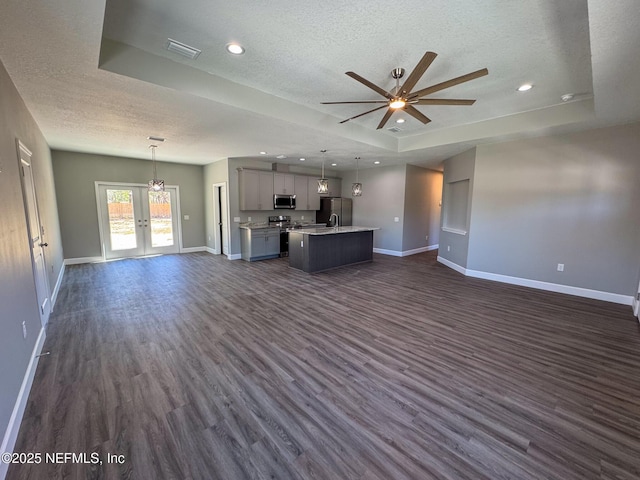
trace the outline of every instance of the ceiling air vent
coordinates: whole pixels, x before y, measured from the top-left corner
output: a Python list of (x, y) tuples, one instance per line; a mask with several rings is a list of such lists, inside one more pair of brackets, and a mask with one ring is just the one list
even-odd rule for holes
[(401, 129), (400, 128), (396, 126), (393, 126), (387, 129), (387, 130), (392, 132), (397, 133), (401, 131)]
[(195, 48), (174, 40), (168, 37), (167, 46), (167, 50), (174, 53), (184, 56), (191, 59), (196, 59), (202, 51)]

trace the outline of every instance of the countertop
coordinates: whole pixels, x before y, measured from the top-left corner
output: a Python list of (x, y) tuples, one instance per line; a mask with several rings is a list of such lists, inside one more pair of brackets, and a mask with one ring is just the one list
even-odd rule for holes
[(255, 229), (267, 229), (272, 228), (276, 229), (280, 228), (276, 226), (271, 226), (266, 223), (244, 223), (239, 225), (239, 228), (244, 229), (250, 230)]
[(342, 226), (338, 227), (330, 227), (308, 228), (297, 229), (288, 231), (291, 232), (312, 235), (329, 235), (347, 233), (370, 231), (379, 230), (379, 227), (351, 226)]
[[(247, 222), (239, 224), (239, 228), (248, 230), (261, 229), (268, 229), (270, 228), (279, 229), (280, 227), (276, 225), (269, 225), (268, 223), (258, 222)], [(319, 224), (314, 223), (312, 224), (303, 225), (303, 227), (292, 228), (288, 228), (286, 232), (294, 232), (299, 231), (304, 229), (315, 228), (328, 228), (322, 223)]]

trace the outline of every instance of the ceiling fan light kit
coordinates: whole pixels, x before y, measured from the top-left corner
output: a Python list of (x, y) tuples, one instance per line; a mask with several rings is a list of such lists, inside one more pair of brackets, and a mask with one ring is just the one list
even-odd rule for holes
[(440, 83), (414, 92), (413, 89), (436, 57), (436, 53), (427, 51), (401, 86), (400, 79), (404, 77), (405, 71), (402, 67), (392, 70), (391, 75), (396, 81), (396, 85), (391, 91), (387, 91), (362, 77), (354, 72), (345, 72), (348, 76), (361, 83), (385, 98), (387, 100), (355, 101), (321, 102), (323, 104), (384, 104), (375, 108), (342, 121), (339, 123), (344, 123), (385, 108), (388, 108), (376, 129), (382, 129), (395, 111), (404, 111), (424, 124), (428, 124), (431, 120), (416, 108), (415, 105), (473, 105), (476, 100), (458, 99), (447, 99), (421, 98), (425, 96), (483, 76), (489, 74), (486, 68), (458, 77)]

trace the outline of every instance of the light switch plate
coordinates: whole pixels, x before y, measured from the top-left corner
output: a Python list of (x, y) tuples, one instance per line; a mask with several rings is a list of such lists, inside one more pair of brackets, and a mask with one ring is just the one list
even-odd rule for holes
[(394, 217), (394, 222), (397, 222), (395, 223), (399, 222), (399, 217)]
[(241, 221), (240, 218), (241, 217), (234, 217), (233, 220), (235, 223), (239, 223)]

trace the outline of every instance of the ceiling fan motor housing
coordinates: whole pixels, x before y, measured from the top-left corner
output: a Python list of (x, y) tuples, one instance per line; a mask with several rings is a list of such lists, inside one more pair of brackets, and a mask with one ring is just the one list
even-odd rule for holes
[(405, 69), (403, 68), (396, 68), (392, 70), (391, 73), (392, 78), (396, 79), (397, 80), (403, 77), (405, 72)]

